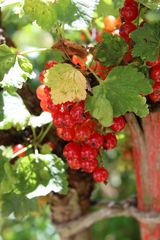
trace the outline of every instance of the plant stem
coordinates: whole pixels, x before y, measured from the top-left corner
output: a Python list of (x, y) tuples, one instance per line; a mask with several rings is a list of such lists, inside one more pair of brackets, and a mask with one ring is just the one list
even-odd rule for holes
[(38, 48), (36, 49), (29, 50), (27, 51), (23, 51), (18, 54), (21, 55), (27, 55), (33, 53), (40, 52), (38, 53), (48, 51), (51, 49), (43, 48)]
[(41, 136), (38, 142), (39, 143), (41, 143), (50, 130), (52, 127), (53, 123), (51, 122), (47, 127), (46, 129)]
[(98, 81), (100, 84), (102, 81), (92, 69), (86, 65), (87, 69), (91, 72)]

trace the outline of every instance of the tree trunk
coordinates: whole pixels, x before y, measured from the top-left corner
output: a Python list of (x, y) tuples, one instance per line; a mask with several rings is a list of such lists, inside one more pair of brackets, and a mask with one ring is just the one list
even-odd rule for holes
[[(132, 139), (133, 145), (133, 153), (135, 161), (136, 180), (138, 200), (138, 206), (141, 211), (153, 211), (159, 213), (160, 211), (160, 112), (156, 112), (150, 113), (147, 117), (143, 118), (141, 122), (141, 127), (137, 120), (133, 114), (129, 114), (127, 117), (128, 122), (131, 132)], [(142, 240), (160, 240), (160, 223), (156, 224), (144, 222), (140, 222)]]
[[(87, 174), (80, 172), (69, 170), (68, 176), (69, 184), (69, 190), (67, 195), (63, 195), (52, 193), (50, 194), (49, 198), (49, 202), (51, 209), (52, 217), (51, 215), (53, 224), (63, 224), (76, 219), (85, 214), (90, 210), (90, 198), (93, 188), (93, 182), (92, 177)], [(66, 235), (65, 231), (60, 232), (61, 240), (91, 240), (91, 237), (89, 229), (88, 229), (81, 232), (76, 235), (75, 235), (68, 238)]]

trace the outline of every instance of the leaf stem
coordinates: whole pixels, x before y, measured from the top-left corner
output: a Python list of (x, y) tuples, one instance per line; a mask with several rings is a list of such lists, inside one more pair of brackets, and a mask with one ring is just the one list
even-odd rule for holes
[(98, 81), (100, 84), (102, 81), (97, 75), (89, 66), (85, 65), (87, 68), (94, 76)]
[(41, 143), (50, 130), (52, 127), (53, 123), (51, 122), (47, 127), (46, 129), (40, 137), (38, 141), (40, 143)]
[(27, 55), (33, 53), (40, 52), (38, 53), (48, 51), (51, 49), (43, 48), (38, 48), (36, 49), (32, 49), (27, 51), (23, 51), (18, 54), (21, 55)]

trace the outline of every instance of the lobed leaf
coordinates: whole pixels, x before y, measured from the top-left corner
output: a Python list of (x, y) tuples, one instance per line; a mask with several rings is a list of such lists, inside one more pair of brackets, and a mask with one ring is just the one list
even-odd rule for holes
[(63, 63), (65, 64), (57, 64), (53, 67), (48, 70), (47, 71), (45, 77), (44, 82), (47, 86), (51, 88), (51, 97), (53, 101), (54, 104), (59, 104), (64, 103), (68, 101), (76, 101), (85, 100), (86, 96), (87, 81), (81, 72), (69, 64)]
[(143, 27), (138, 28), (138, 29), (131, 33), (131, 37), (135, 43), (134, 47), (132, 52), (135, 57), (140, 57), (143, 59), (141, 60), (153, 61), (157, 60), (160, 55), (160, 40), (159, 42), (160, 36), (160, 24), (149, 24), (145, 23)]
[(114, 37), (112, 34), (108, 33), (104, 33), (103, 35), (103, 39), (102, 43), (99, 44), (95, 50), (95, 56), (104, 66), (109, 67), (107, 66), (117, 65), (122, 61), (124, 54), (128, 51), (128, 47), (126, 43), (123, 39), (116, 35)]

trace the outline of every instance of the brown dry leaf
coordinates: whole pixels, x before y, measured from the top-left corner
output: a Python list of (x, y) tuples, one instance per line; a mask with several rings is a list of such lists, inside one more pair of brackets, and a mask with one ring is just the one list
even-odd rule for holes
[(79, 57), (84, 58), (87, 56), (87, 52), (86, 48), (72, 41), (66, 39), (62, 39), (64, 40), (61, 40), (55, 43), (52, 47), (53, 49), (57, 49), (62, 51), (64, 52), (71, 57), (74, 55), (78, 55)]

